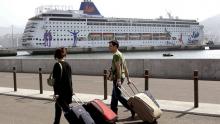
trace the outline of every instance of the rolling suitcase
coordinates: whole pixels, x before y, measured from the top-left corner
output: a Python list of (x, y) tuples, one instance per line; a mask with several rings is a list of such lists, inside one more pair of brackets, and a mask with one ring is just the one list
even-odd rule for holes
[[(66, 118), (69, 123), (70, 124), (96, 124), (93, 119), (90, 115), (85, 109), (79, 102), (77, 102), (77, 100), (73, 98), (77, 103), (78, 105), (73, 107), (72, 108), (71, 106), (69, 111), (64, 113), (65, 118)], [(77, 98), (83, 103), (81, 100), (81, 98), (80, 100), (77, 96)]]
[(90, 114), (86, 111), (82, 105), (77, 105), (79, 106), (72, 107), (71, 106), (70, 111), (64, 114), (65, 118), (68, 120), (69, 124), (95, 124), (94, 120), (91, 118)]
[(129, 98), (128, 101), (129, 106), (131, 107), (133, 111), (135, 111), (141, 120), (142, 119), (144, 121), (150, 122), (151, 123), (155, 121), (161, 116), (162, 112), (160, 108), (144, 93), (139, 93), (134, 96)]
[(130, 97), (126, 90), (122, 87), (122, 88), (125, 92), (130, 98), (128, 100), (128, 104), (135, 113), (137, 113), (138, 117), (144, 121), (146, 121), (152, 123), (154, 122), (161, 116), (162, 112), (160, 108), (159, 109), (159, 105), (149, 91), (147, 91), (140, 93), (134, 84), (132, 82), (132, 84), (138, 92), (136, 95), (133, 89), (132, 89), (130, 85), (129, 86), (135, 95)]
[[(142, 93), (144, 93), (158, 106), (160, 109), (160, 107), (156, 100), (150, 92), (150, 91), (147, 90)], [(128, 85), (134, 94), (135, 95), (136, 94), (132, 87), (131, 86), (131, 85), (132, 84), (133, 88), (134, 87), (137, 92), (137, 93), (141, 93), (140, 92), (136, 86), (132, 83), (131, 83), (130, 85), (129, 83)]]
[(117, 119), (117, 115), (104, 103), (100, 100), (99, 99), (95, 99), (91, 101), (84, 105), (86, 106), (84, 106), (86, 109), (90, 114), (93, 118), (97, 124), (113, 124), (115, 123)]
[(156, 100), (150, 92), (151, 91), (146, 90), (144, 93), (156, 104), (156, 106), (160, 108), (160, 106), (157, 102)]

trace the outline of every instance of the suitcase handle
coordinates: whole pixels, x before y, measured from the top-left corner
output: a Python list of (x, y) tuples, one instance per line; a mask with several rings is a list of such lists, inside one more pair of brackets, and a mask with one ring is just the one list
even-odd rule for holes
[[(77, 97), (77, 95), (76, 94), (73, 95), (72, 98), (78, 105), (84, 104), (85, 102), (82, 101), (79, 97)], [(78, 99), (80, 102), (77, 101), (77, 99)], [(76, 98), (73, 97), (75, 96)], [(78, 98), (76, 99), (76, 98)], [(80, 103), (82, 103), (80, 104)]]
[[(127, 83), (130, 88), (134, 94), (135, 96), (135, 93), (134, 88), (139, 94), (140, 92), (133, 82), (130, 83)], [(133, 85), (134, 89), (132, 87)], [(132, 86), (131, 87), (131, 85), (132, 85)]]
[(117, 88), (126, 96), (129, 97), (131, 97), (131, 96), (123, 86)]
[[(160, 107), (156, 100), (152, 95), (150, 92), (146, 91), (145, 91), (147, 94), (153, 101), (158, 107)], [(132, 84), (134, 88), (135, 88), (138, 93), (140, 93), (140, 92), (133, 82), (132, 82), (129, 84), (128, 84), (132, 91), (133, 91), (133, 92), (135, 96), (135, 93), (132, 87), (131, 86), (131, 85)]]
[[(81, 104), (75, 99), (77, 98), (83, 105), (85, 102), (83, 102), (80, 98), (76, 96), (76, 95), (75, 93), (72, 97), (73, 100), (79, 105)], [(59, 96), (60, 95), (54, 95), (53, 98), (54, 101), (56, 101)], [(73, 97), (75, 96), (76, 98)]]

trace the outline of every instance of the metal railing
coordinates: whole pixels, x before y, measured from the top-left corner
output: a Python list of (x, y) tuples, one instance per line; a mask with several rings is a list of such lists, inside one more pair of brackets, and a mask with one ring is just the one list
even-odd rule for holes
[[(199, 87), (198, 78), (199, 80), (198, 76), (198, 72), (196, 69), (193, 74), (194, 88), (194, 107), (197, 108), (199, 107), (199, 90), (198, 85)], [(104, 99), (106, 100), (108, 95), (107, 90), (108, 89), (107, 84), (108, 80), (107, 82), (107, 70), (104, 70), (104, 76), (103, 74), (104, 84)], [(149, 90), (149, 71), (147, 69), (144, 71), (145, 85), (145, 90)], [(39, 68), (39, 84), (40, 94), (43, 94), (43, 87), (42, 72), (42, 68)], [(14, 90), (16, 93), (17, 89), (17, 80), (16, 71), (16, 67), (13, 67), (13, 76)]]

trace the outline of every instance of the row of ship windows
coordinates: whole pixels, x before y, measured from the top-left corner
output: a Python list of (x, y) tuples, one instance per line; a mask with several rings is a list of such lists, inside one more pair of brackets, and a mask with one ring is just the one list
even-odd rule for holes
[[(143, 28), (137, 27), (129, 27), (125, 28), (119, 27), (105, 27), (101, 28), (96, 26), (90, 26), (92, 27), (88, 27), (88, 29), (92, 29), (96, 30), (94, 29), (101, 30), (114, 30), (112, 29), (121, 30), (163, 30), (164, 32), (165, 29), (169, 31), (183, 30), (188, 31), (191, 29), (189, 28), (166, 28), (152, 27), (148, 28), (142, 27)], [(196, 30), (198, 30), (197, 28)]]
[[(98, 23), (88, 22), (88, 25), (110, 25), (115, 26), (113, 25), (118, 26), (133, 26), (131, 25), (136, 26), (157, 26), (158, 25), (159, 27), (159, 24), (138, 24), (132, 23), (134, 24), (130, 23)], [(81, 24), (82, 25), (87, 23), (83, 22), (85, 23), (80, 22), (82, 23), (76, 22), (45, 22), (45, 24), (63, 24), (61, 25), (66, 24), (68, 25), (69, 23), (70, 25), (75, 24)], [(167, 25), (162, 25), (165, 26)]]
[[(72, 36), (74, 35), (62, 33), (52, 32), (52, 36)], [(191, 33), (185, 32), (183, 32), (179, 31), (182, 35), (191, 35)], [(164, 31), (159, 31), (161, 32), (156, 31), (153, 31), (149, 33), (164, 33)], [(79, 34), (76, 36), (85, 36), (87, 35)], [(121, 32), (119, 31), (117, 32), (124, 33), (125, 33), (125, 31), (123, 32), (122, 30)], [(110, 33), (108, 32), (107, 32), (106, 33)], [(106, 32), (102, 32), (104, 33)], [(100, 31), (99, 30), (99, 32), (100, 32)], [(126, 32), (126, 33), (127, 33), (128, 32)], [(177, 31), (177, 32), (178, 32), (178, 31)]]
[(52, 25), (54, 26), (49, 25), (49, 26), (46, 25), (45, 27), (47, 28), (47, 27), (51, 27), (56, 28), (54, 27), (60, 28), (58, 27), (65, 28), (86, 28), (86, 26), (60, 26), (62, 25), (58, 26), (56, 26)]
[[(189, 34), (183, 34), (183, 33), (181, 34), (185, 36), (186, 35), (191, 35)], [(38, 38), (34, 39), (32, 40), (38, 40)], [(53, 37), (56, 37), (56, 35), (53, 35)], [(72, 41), (72, 37), (68, 37), (71, 39)], [(84, 36), (78, 36), (81, 37), (86, 37)], [(66, 36), (70, 36), (68, 35), (66, 35)], [(28, 39), (31, 40), (33, 39)], [(59, 36), (58, 34), (57, 36)], [(64, 36), (65, 38), (65, 34)], [(61, 36), (62, 36), (62, 35), (61, 34)]]
[[(164, 32), (165, 29), (161, 28), (161, 29), (152, 28), (154, 29), (146, 29), (148, 30), (144, 29), (135, 30), (131, 30), (121, 29), (123, 30), (119, 29), (121, 30), (117, 29), (119, 30), (115, 29), (107, 29), (109, 30), (101, 29), (96, 29), (90, 28), (92, 29), (85, 30), (81, 30), (75, 29), (76, 32), (77, 31), (84, 32), (86, 31), (91, 32), (89, 31), (94, 32), (113, 32), (111, 31), (118, 32), (130, 32), (143, 31), (158, 32)], [(179, 29), (172, 30), (172, 32), (191, 32), (190, 30), (186, 30), (182, 29), (179, 28)], [(70, 31), (72, 32), (73, 31), (75, 30), (54, 30), (52, 31), (54, 32), (58, 31), (57, 32), (61, 31), (59, 32), (65, 31), (63, 32)], [(192, 30), (195, 31), (199, 31), (197, 28), (196, 30)], [(46, 29), (48, 30), (52, 30), (53, 29), (48, 28), (50, 29)], [(169, 32), (169, 29), (168, 30)]]
[[(63, 25), (45, 25), (46, 29), (48, 27), (52, 27), (56, 28), (54, 27), (60, 28), (58, 27), (63, 28), (61, 27), (66, 28), (84, 28), (88, 27), (89, 29), (89, 27), (104, 28), (144, 28), (148, 27), (146, 28), (152, 27), (150, 28), (155, 27), (155, 28), (158, 27), (156, 28), (161, 27), (161, 28), (164, 27), (179, 27), (183, 28), (181, 27), (189, 28), (190, 26), (179, 25), (165, 26), (147, 26), (143, 27), (137, 26), (126, 26), (128, 27), (120, 26), (104, 26), (90, 25), (86, 26), (88, 25), (77, 25), (73, 26), (73, 25), (68, 26), (67, 24), (67, 26)], [(35, 28), (34, 26), (33, 28)]]
[[(178, 24), (180, 25), (176, 24), (178, 25), (172, 24), (174, 25), (170, 24), (145, 24), (141, 23), (143, 24), (129, 23), (98, 23), (88, 22), (88, 25), (99, 25), (114, 26), (145, 26), (160, 27), (189, 27), (189, 24), (195, 25), (193, 24), (195, 23), (185, 23), (185, 25), (182, 25)], [(62, 24), (73, 25), (73, 24), (76, 25), (74, 24), (81, 25), (86, 25), (86, 22), (82, 23), (84, 22), (79, 23), (81, 22), (45, 22), (45, 24), (60, 24), (64, 25)]]
[[(73, 41), (73, 38), (66, 38), (68, 39), (65, 38), (63, 39), (53, 39), (53, 41), (57, 40), (57, 41), (61, 40), (60, 41), (64, 40), (67, 41), (65, 40), (72, 41)], [(44, 41), (44, 39), (36, 38), (31, 39), (33, 38), (31, 38), (26, 39), (29, 40), (35, 40)]]
[(127, 26), (125, 27), (136, 27), (134, 26), (138, 27), (142, 26), (143, 27), (190, 27), (190, 25), (169, 25), (171, 24), (167, 25), (155, 24), (125, 24), (127, 25), (123, 24), (108, 24), (110, 23), (102, 24), (89, 24), (88, 22), (88, 25), (101, 26), (115, 26), (119, 27), (119, 26), (123, 27)]
[[(68, 37), (74, 37), (70, 35), (64, 35), (60, 34), (62, 35), (56, 34), (58, 35), (53, 35), (53, 37), (59, 36), (63, 37), (61, 36)], [(180, 33), (183, 35), (190, 35), (192, 34), (186, 33)], [(85, 35), (78, 35), (78, 37), (85, 37)]]
[(70, 25), (75, 24), (85, 24), (87, 23), (83, 23), (75, 22), (77, 23), (67, 22), (45, 22), (45, 24), (72, 24)]
[[(154, 38), (150, 37), (152, 38), (139, 39), (141, 38), (131, 38), (128, 40), (171, 40), (171, 38), (157, 37), (152, 37)], [(106, 38), (100, 39), (102, 38), (96, 38), (95, 37), (87, 39), (90, 41), (101, 40), (113, 40), (113, 38), (108, 37), (110, 38)], [(60, 39), (56, 38), (58, 39), (53, 39), (53, 41), (73, 41), (73, 38), (66, 38), (62, 39), (61, 37)], [(41, 38), (37, 39), (39, 38), (34, 39), (36, 38), (31, 39), (33, 38), (29, 38), (26, 40), (31, 40), (44, 41), (44, 39), (39, 39)], [(87, 40), (86, 38), (77, 38), (78, 41)], [(127, 40), (129, 39), (121, 38), (116, 38), (114, 39), (121, 40)], [(176, 40), (176, 38), (174, 39), (173, 37), (172, 40)]]
[[(123, 29), (118, 27), (114, 27), (108, 28), (109, 29), (96, 27), (90, 26), (92, 27), (88, 27), (87, 30), (80, 30), (83, 31), (91, 30), (93, 31), (97, 30), (106, 31), (115, 30), (122, 31), (137, 30), (163, 30), (164, 32), (165, 28), (139, 28), (135, 27), (131, 28), (123, 28)], [(82, 29), (84, 28), (76, 27), (72, 27), (68, 30), (64, 29), (58, 30), (56, 31), (74, 31), (72, 30), (71, 29), (79, 30), (77, 29)], [(172, 29), (173, 28), (167, 28), (168, 31), (171, 31), (169, 30), (173, 31), (178, 30), (189, 31), (189, 29), (176, 28)], [(50, 27), (45, 27), (49, 30), (51, 30), (55, 31), (54, 29)], [(84, 29), (86, 29), (85, 27)]]
[[(179, 42), (175, 41), (170, 41), (172, 42), (168, 41), (170, 42), (166, 41), (144, 41), (141, 43), (154, 44), (159, 44), (157, 43), (161, 44), (165, 44), (163, 43), (166, 42), (166, 44), (175, 44)], [(91, 43), (87, 43), (90, 44), (94, 45), (99, 44), (108, 44), (108, 42), (93, 42)], [(40, 45), (41, 47), (41, 45), (45, 45), (45, 43), (36, 43), (36, 45)], [(123, 43), (125, 42), (121, 42), (121, 44), (125, 44), (128, 42)], [(129, 41), (130, 44), (132, 41)]]
[[(149, 29), (153, 30), (151, 29), (158, 29), (163, 30), (166, 28), (151, 27), (152, 28), (140, 27), (142, 28), (138, 27), (106, 27), (92, 26), (87, 26), (89, 27), (85, 26), (45, 26), (45, 28), (53, 28), (51, 27), (55, 28), (55, 27), (59, 28), (59, 27), (64, 29), (69, 28), (86, 29), (85, 28), (91, 29), (89, 28), (94, 29), (104, 30), (103, 29), (105, 30), (105, 28), (110, 29), (122, 29), (126, 30), (133, 29), (142, 29), (142, 30), (146, 29), (151, 30)], [(183, 29), (188, 30), (190, 29), (188, 28), (183, 28), (185, 29), (181, 28), (167, 28), (169, 30), (185, 30)]]

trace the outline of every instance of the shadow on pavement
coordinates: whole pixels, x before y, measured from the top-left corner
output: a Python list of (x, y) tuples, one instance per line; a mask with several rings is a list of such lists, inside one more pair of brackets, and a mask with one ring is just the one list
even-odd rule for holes
[(175, 117), (178, 118), (182, 118), (180, 117), (184, 116), (188, 114), (187, 112), (191, 111), (192, 110), (196, 108), (193, 107), (185, 111), (177, 116)]
[(122, 124), (158, 124), (157, 121), (152, 123), (144, 122), (126, 122)]
[[(135, 121), (140, 120), (136, 115), (134, 119), (130, 117), (121, 119), (118, 119), (117, 123), (118, 122), (122, 122), (131, 121)], [(137, 123), (137, 122), (136, 121), (136, 123)]]
[[(15, 98), (15, 101), (21, 103), (26, 103), (31, 102), (34, 100), (27, 97), (17, 96), (17, 98)], [(48, 100), (44, 100), (45, 101), (44, 104), (50, 104), (54, 102), (49, 100)], [(36, 100), (43, 101), (39, 99), (38, 99), (33, 99)]]
[(138, 116), (136, 115), (134, 119), (130, 117), (122, 119), (120, 119), (116, 122), (123, 122), (123, 124), (157, 124), (157, 121), (156, 121), (152, 123), (146, 122), (142, 122), (144, 121), (140, 120)]

